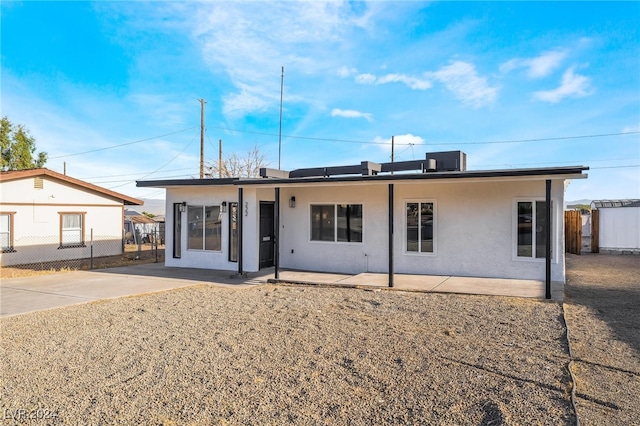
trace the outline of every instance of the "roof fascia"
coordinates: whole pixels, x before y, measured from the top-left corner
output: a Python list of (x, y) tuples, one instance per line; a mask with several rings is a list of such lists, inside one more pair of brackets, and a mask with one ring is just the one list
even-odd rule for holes
[(480, 171), (448, 172), (365, 176), (352, 176), (321, 178), (272, 179), (250, 180), (239, 180), (236, 184), (244, 187), (257, 186), (307, 186), (311, 184), (318, 185), (353, 184), (366, 184), (400, 182), (404, 183), (431, 181), (446, 182), (483, 180), (525, 180), (558, 179), (575, 179), (588, 178), (587, 174), (582, 173), (590, 168), (583, 166), (546, 169), (515, 169)]
[(37, 176), (46, 176), (77, 186), (120, 200), (126, 205), (144, 205), (143, 201), (99, 186), (74, 178), (68, 176), (45, 168), (35, 169), (17, 171), (5, 172), (0, 175), (0, 181), (5, 182), (17, 180)]

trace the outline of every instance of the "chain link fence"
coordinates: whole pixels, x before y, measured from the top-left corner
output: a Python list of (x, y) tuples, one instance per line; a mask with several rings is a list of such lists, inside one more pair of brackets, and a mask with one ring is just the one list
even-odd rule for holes
[(40, 271), (56, 270), (93, 269), (124, 265), (134, 261), (159, 262), (164, 260), (164, 249), (160, 244), (160, 240), (156, 232), (146, 235), (136, 244), (128, 244), (123, 236), (103, 235), (93, 235), (92, 229), (85, 237), (84, 243), (73, 245), (63, 245), (60, 240), (60, 236), (24, 236), (16, 237), (10, 250), (4, 250), (0, 256), (0, 264), (3, 269), (10, 268)]

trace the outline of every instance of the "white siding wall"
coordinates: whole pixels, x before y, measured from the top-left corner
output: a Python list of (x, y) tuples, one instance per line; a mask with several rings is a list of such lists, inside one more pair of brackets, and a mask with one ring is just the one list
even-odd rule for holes
[(608, 250), (640, 249), (640, 207), (621, 207), (617, 208), (603, 208), (599, 209), (599, 244), (601, 249)]
[(85, 212), (85, 244), (89, 246), (92, 228), (94, 239), (94, 255), (99, 256), (122, 254), (123, 210), (122, 201), (106, 197), (48, 177), (44, 177), (43, 189), (34, 189), (34, 178), (26, 178), (21, 180), (2, 182), (2, 194), (0, 210), (4, 212), (14, 212), (14, 253), (4, 253), (0, 255), (0, 264), (6, 266), (19, 264), (84, 258), (90, 256), (90, 249), (86, 247), (66, 248), (60, 249), (60, 213), (69, 212)]

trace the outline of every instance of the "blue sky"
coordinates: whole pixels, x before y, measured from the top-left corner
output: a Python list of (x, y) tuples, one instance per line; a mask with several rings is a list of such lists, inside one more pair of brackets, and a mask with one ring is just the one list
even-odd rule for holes
[(159, 198), (164, 191), (135, 187), (135, 179), (198, 177), (200, 108), (199, 99), (206, 99), (206, 159), (217, 160), (218, 140), (222, 138), (224, 153), (242, 156), (256, 145), (277, 169), (281, 66), (285, 66), (281, 164), (283, 169), (390, 160), (390, 138), (395, 135), (397, 161), (424, 158), (425, 152), (460, 149), (468, 154), (468, 169), (590, 165), (589, 179), (571, 182), (566, 199), (640, 198), (640, 2), (323, 2), (23, 2), (1, 1), (1, 114), (31, 130), (39, 149), (49, 152), (48, 168), (62, 172), (64, 161), (69, 175), (137, 197)]

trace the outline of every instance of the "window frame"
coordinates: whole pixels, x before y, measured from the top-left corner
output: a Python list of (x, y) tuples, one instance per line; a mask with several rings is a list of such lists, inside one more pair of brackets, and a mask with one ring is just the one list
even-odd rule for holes
[[(332, 244), (360, 245), (365, 243), (365, 203), (361, 202), (310, 202), (308, 210), (308, 226), (309, 226), (307, 235), (309, 243)], [(338, 240), (338, 207), (342, 205), (349, 206), (360, 206), (361, 212), (361, 241), (342, 241)], [(333, 209), (333, 240), (323, 240), (313, 239), (313, 219), (312, 214), (313, 206), (331, 206)]]
[[(74, 211), (66, 211), (64, 212), (58, 212), (59, 216), (59, 240), (60, 244), (58, 248), (60, 249), (77, 248), (81, 248), (86, 247), (85, 238), (86, 212)], [(64, 215), (80, 215), (80, 242), (76, 243), (68, 244), (70, 243), (64, 243), (63, 233), (64, 229)]]
[(7, 216), (8, 220), (8, 242), (10, 244), (6, 247), (0, 247), (0, 253), (9, 253), (16, 252), (15, 248), (14, 239), (14, 215), (17, 213), (15, 212), (0, 211), (0, 216)]
[[(536, 211), (537, 203), (546, 203), (546, 197), (518, 197), (513, 200), (512, 221), (512, 260), (517, 261), (543, 263), (546, 259), (546, 255), (539, 257), (536, 256), (536, 236), (537, 218)], [(519, 214), (518, 207), (519, 203), (525, 203), (527, 202), (532, 203), (532, 218), (531, 227), (532, 231), (531, 252), (532, 256), (522, 256), (518, 254), (518, 224)], [(551, 221), (551, 245), (551, 261), (556, 262), (556, 250), (554, 249), (556, 224), (554, 218), (554, 205), (553, 200), (550, 200), (551, 209), (551, 213), (550, 217)]]
[[(437, 200), (428, 198), (412, 198), (412, 199), (403, 199), (402, 210), (403, 237), (402, 244), (402, 251), (404, 255), (426, 257), (433, 257), (437, 256), (438, 212)], [(431, 252), (415, 251), (410, 251), (407, 249), (408, 235), (407, 205), (411, 203), (418, 203), (419, 205), (423, 203), (431, 203), (433, 206), (432, 240), (433, 249)], [(421, 242), (421, 235), (420, 237), (421, 230), (419, 230), (418, 241)]]
[[(221, 253), (223, 250), (223, 236), (222, 238), (223, 217), (220, 204), (187, 204), (186, 209), (187, 242), (186, 249), (188, 251), (202, 252), (217, 253)], [(208, 208), (217, 208), (218, 212), (217, 219), (213, 221), (218, 221), (220, 225), (218, 234), (219, 244), (219, 249), (207, 249), (206, 240), (206, 225), (207, 223), (206, 212)], [(202, 223), (201, 248), (192, 248), (190, 245), (191, 240), (190, 229), (191, 223), (189, 214), (190, 210), (195, 208), (200, 208), (201, 212), (201, 216), (198, 221)]]

